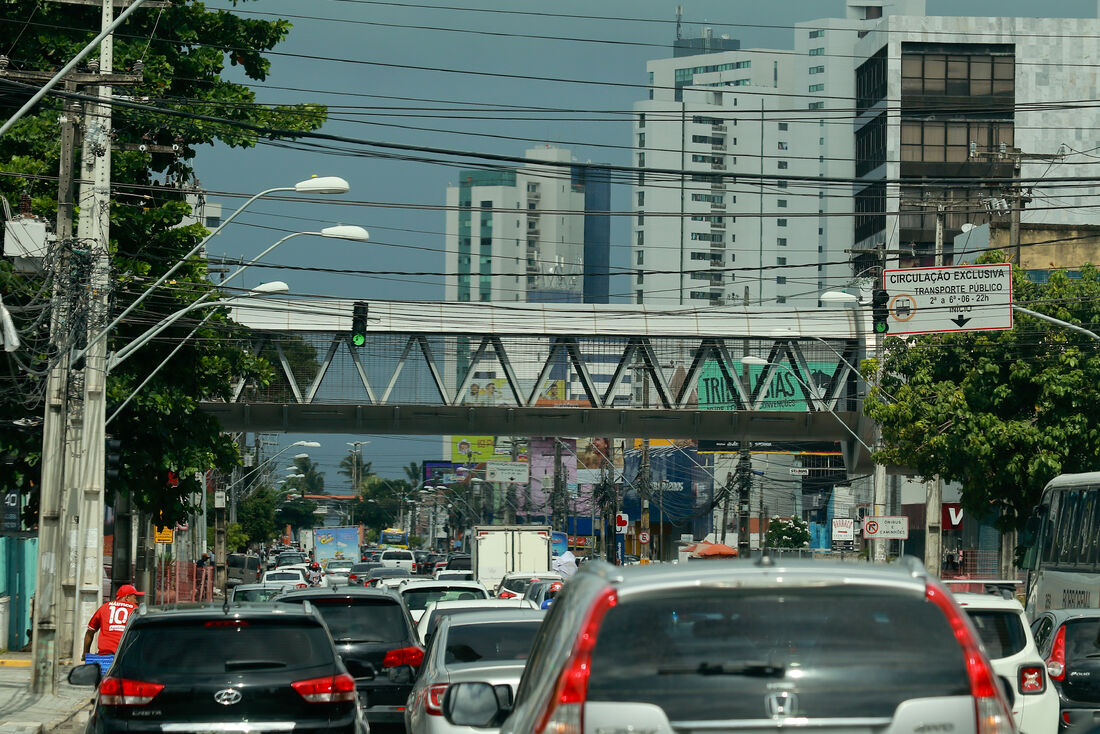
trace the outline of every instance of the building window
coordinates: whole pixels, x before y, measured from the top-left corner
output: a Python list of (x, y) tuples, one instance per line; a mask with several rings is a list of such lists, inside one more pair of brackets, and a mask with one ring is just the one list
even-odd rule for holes
[(809, 85), (808, 91), (812, 93), (817, 92), (824, 91), (825, 85), (822, 83), (815, 84)]
[(816, 102), (809, 103), (808, 108), (812, 110), (823, 109), (825, 103), (822, 101)]
[(786, 296), (777, 296), (776, 299), (776, 303), (779, 304), (784, 304), (788, 301)]
[(485, 209), (491, 209), (493, 203), (490, 199), (489, 201), (481, 201), (480, 204), (480, 208)]
[(781, 131), (787, 131), (789, 128), (789, 124), (784, 122), (780, 122), (782, 123), (778, 123), (778, 130)]
[(788, 162), (786, 161), (778, 161), (777, 165), (778, 169), (783, 170), (788, 169)]
[(901, 132), (901, 160), (919, 162), (965, 162), (969, 156), (969, 143), (974, 141), (979, 151), (988, 151), (998, 148), (1002, 142), (1010, 148), (1014, 146), (1014, 131), (1012, 122), (964, 121), (903, 120)]
[(644, 251), (638, 250), (636, 253), (636, 264), (640, 265), (644, 264)]
[(811, 39), (824, 37), (825, 33), (824, 29), (813, 30), (809, 31), (808, 37)]
[(825, 68), (824, 65), (814, 66), (809, 68), (809, 74), (813, 75), (816, 74), (820, 74), (825, 72)]
[(639, 212), (637, 216), (637, 225), (639, 226), (643, 226), (644, 224), (644, 213), (640, 212)]
[[(955, 97), (963, 104), (970, 98), (988, 96), (1009, 98), (1014, 96), (1014, 57), (1006, 53), (965, 53), (966, 47), (960, 45), (960, 53), (912, 53), (913, 45), (907, 44), (902, 55), (902, 97), (929, 95)], [(989, 101), (977, 105), (986, 106)]]
[(692, 232), (690, 239), (694, 241), (703, 241), (717, 243), (721, 243), (723, 240), (723, 235), (719, 233), (706, 233)]
[(638, 285), (642, 285), (644, 281), (644, 272), (638, 269), (636, 276), (636, 282)]
[(785, 266), (787, 263), (787, 258), (785, 257), (777, 257), (777, 265), (781, 266)]
[(644, 230), (640, 230), (636, 232), (636, 242), (637, 246), (644, 246)]
[(645, 133), (638, 133), (638, 147), (645, 147), (646, 143), (645, 142)]
[(787, 246), (787, 238), (777, 238), (777, 246), (783, 247)]
[(778, 201), (777, 199), (777, 206), (780, 208), (786, 208), (788, 205), (788, 201), (783, 199), (779, 199)]
[(636, 289), (636, 303), (642, 303), (643, 301), (643, 291), (642, 289), (638, 289), (637, 291)]
[(825, 54), (825, 50), (823, 46), (818, 48), (813, 48), (809, 49), (809, 56), (821, 56)]
[(645, 153), (637, 153), (637, 166), (640, 168), (644, 168), (646, 164), (645, 159)]
[(645, 113), (639, 113), (638, 118), (638, 128), (645, 128), (646, 122), (646, 118)]
[(776, 223), (777, 227), (787, 227), (787, 224), (788, 220), (784, 218), (776, 219)]
[(779, 143), (778, 141), (778, 150), (788, 150), (788, 146), (789, 147), (787, 142), (780, 141)]
[(784, 180), (781, 180), (776, 182), (776, 184), (777, 188), (784, 189), (788, 188), (788, 182)]
[(776, 284), (778, 285), (782, 285), (786, 284), (786, 277), (784, 276), (777, 276), (776, 279)]
[(825, 143), (825, 139), (824, 137), (820, 137), (819, 140), (819, 145), (824, 145)]
[(645, 192), (640, 190), (637, 194), (637, 206), (644, 206), (645, 200)]
[(722, 195), (694, 193), (690, 196), (692, 201), (703, 202), (707, 202), (715, 204), (723, 204), (724, 197)]

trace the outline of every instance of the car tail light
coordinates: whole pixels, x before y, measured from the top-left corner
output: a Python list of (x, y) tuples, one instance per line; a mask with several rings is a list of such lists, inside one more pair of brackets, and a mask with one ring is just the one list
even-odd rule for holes
[(503, 599), (514, 598), (519, 595), (515, 593), (506, 589), (502, 589), (498, 594), (497, 597)]
[(303, 589), (308, 588), (308, 585), (304, 583), (296, 583), (295, 588), (299, 589)]
[(294, 682), (290, 685), (306, 702), (317, 703), (351, 702), (356, 700), (355, 679), (347, 673), (341, 673), (334, 676), (326, 676)]
[(404, 665), (409, 665), (413, 667), (419, 667), (423, 660), (424, 654), (424, 650), (416, 645), (408, 647), (391, 650), (386, 653), (383, 662), (383, 667), (386, 668)]
[(609, 588), (596, 598), (581, 625), (581, 633), (574, 643), (572, 654), (558, 679), (554, 693), (536, 727), (536, 734), (583, 734), (583, 708), (586, 701), (588, 681), (591, 670), (591, 659), (600, 626), (606, 613), (617, 604), (617, 595), (614, 589)]
[(101, 705), (122, 706), (143, 706), (149, 704), (164, 687), (163, 684), (139, 681), (114, 677), (107, 677), (101, 681), (98, 691), (98, 700)]
[(1066, 726), (1070, 726), (1070, 714), (1068, 710), (1064, 710), (1061, 715), (1062, 721)]
[(1044, 667), (1039, 665), (1025, 665), (1020, 668), (1018, 674), (1018, 689), (1021, 694), (1042, 694), (1046, 689), (1046, 684), (1044, 674)]
[(976, 734), (1011, 734), (1014, 730), (1013, 720), (1008, 706), (998, 685), (991, 665), (982, 651), (972, 626), (965, 616), (953, 602), (947, 589), (930, 581), (926, 586), (926, 598), (938, 607), (945, 616), (957, 640), (962, 648), (972, 696), (975, 700)]
[(416, 563), (414, 562), (411, 567), (411, 573), (417, 573), (417, 569), (418, 567)]
[(425, 712), (430, 715), (438, 716), (442, 715), (442, 704), (444, 696), (449, 684), (433, 684), (428, 689), (426, 693), (425, 704)]
[(1065, 626), (1059, 628), (1054, 640), (1050, 656), (1047, 660), (1046, 667), (1049, 674), (1052, 680), (1063, 681), (1065, 677)]
[(357, 581), (357, 575), (353, 574), (349, 574), (349, 578), (348, 576), (349, 582), (353, 583)]

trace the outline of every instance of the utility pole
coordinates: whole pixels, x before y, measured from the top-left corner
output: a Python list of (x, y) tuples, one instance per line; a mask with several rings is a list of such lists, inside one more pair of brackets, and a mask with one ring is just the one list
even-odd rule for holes
[(554, 463), (553, 486), (551, 498), (551, 511), (552, 527), (559, 531), (564, 529), (563, 493), (564, 477), (562, 462), (562, 450), (560, 438), (554, 437)]
[[(649, 452), (650, 448), (650, 438), (643, 438), (641, 451), (640, 482), (641, 532), (648, 536), (650, 531), (650, 498), (652, 494), (652, 488), (650, 458)], [(650, 560), (650, 543), (641, 544), (640, 555), (642, 559)]]
[(738, 485), (737, 484), (738, 498), (738, 557), (747, 558), (751, 551), (749, 539), (750, 533), (749, 523), (750, 511), (751, 483), (751, 455), (742, 443), (737, 469)]

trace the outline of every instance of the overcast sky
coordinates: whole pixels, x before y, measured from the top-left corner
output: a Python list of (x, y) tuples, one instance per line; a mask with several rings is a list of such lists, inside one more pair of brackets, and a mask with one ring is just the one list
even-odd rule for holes
[[(411, 0), (455, 9), (412, 8), (409, 3), (354, 0), (267, 0), (240, 3), (235, 11), (253, 18), (287, 17), (294, 25), (286, 42), (277, 47), (268, 80), (253, 84), (261, 103), (317, 102), (332, 107), (324, 132), (364, 139), (513, 155), (548, 141), (571, 149), (576, 160), (630, 164), (630, 108), (645, 92), (634, 87), (503, 78), (493, 74), (644, 85), (646, 60), (671, 56), (676, 0), (559, 0), (553, 4), (508, 0), (472, 0), (463, 7), (452, 0)], [(314, 174), (344, 176), (353, 186), (343, 205), (257, 203), (209, 246), (210, 254), (249, 258), (288, 231), (309, 231), (335, 223), (364, 225), (371, 233), (370, 245), (296, 237), (267, 258), (271, 263), (360, 270), (441, 271), (444, 218), (441, 211), (406, 208), (410, 205), (441, 206), (447, 185), (456, 181), (459, 166), (348, 156), (262, 145), (254, 149), (207, 148), (198, 155), (196, 170), (206, 189), (250, 194), (271, 186), (288, 185)], [(792, 22), (844, 15), (844, 0), (678, 0), (684, 9), (684, 36), (698, 36), (704, 24), (741, 41), (742, 47), (792, 48)], [(442, 299), (442, 278), (349, 275), (253, 268), (245, 285), (276, 279), (286, 280), (294, 291), (374, 299)], [(926, 0), (929, 15), (976, 15), (1097, 17), (1097, 0)], [(383, 476), (399, 476), (407, 461), (440, 458), (441, 442), (433, 437), (369, 437), (373, 442), (363, 454)], [(340, 483), (334, 468), (355, 436), (316, 436), (325, 446), (310, 452), (324, 465), (331, 483)], [(479, 106), (551, 107), (579, 111), (560, 114), (477, 113), (483, 120), (468, 119)], [(612, 225), (612, 264), (625, 267), (629, 250), (626, 223)], [(505, 10), (630, 18), (638, 21), (525, 16), (496, 12)], [(629, 209), (626, 186), (613, 187), (612, 209)], [(229, 214), (241, 200), (221, 200)], [(207, 7), (229, 8), (227, 0), (213, 0)], [(627, 284), (613, 282), (612, 293), (624, 293)], [(488, 34), (526, 34), (537, 38)]]

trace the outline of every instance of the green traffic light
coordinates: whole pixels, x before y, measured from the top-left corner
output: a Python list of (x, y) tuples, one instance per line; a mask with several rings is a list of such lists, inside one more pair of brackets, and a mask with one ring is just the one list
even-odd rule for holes
[(363, 346), (366, 340), (364, 334), (360, 333), (357, 333), (352, 336), (352, 341), (355, 346)]
[(876, 333), (884, 334), (888, 332), (889, 328), (888, 323), (884, 322), (876, 322), (874, 325), (874, 329)]

